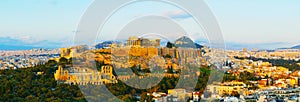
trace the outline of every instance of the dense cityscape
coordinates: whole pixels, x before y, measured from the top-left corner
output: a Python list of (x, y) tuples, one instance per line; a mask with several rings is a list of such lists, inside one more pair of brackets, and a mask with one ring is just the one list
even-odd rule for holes
[[(124, 85), (128, 87), (128, 83), (132, 82), (136, 85), (144, 85), (141, 80), (149, 78), (156, 78), (163, 77), (163, 80), (156, 86), (152, 86), (151, 90), (141, 90), (129, 88), (136, 91), (127, 94), (113, 93), (122, 100), (141, 101), (149, 100), (157, 102), (176, 101), (217, 101), (234, 102), (245, 101), (249, 102), (254, 101), (286, 101), (295, 102), (300, 100), (300, 90), (297, 85), (300, 85), (300, 60), (300, 51), (297, 49), (280, 49), (271, 51), (254, 49), (250, 51), (245, 48), (241, 50), (225, 50), (226, 57), (220, 59), (222, 62), (221, 68), (214, 67), (213, 61), (210, 57), (219, 49), (215, 49), (200, 45), (194, 42), (186, 36), (182, 36), (173, 43), (169, 42), (165, 45), (161, 45), (160, 39), (149, 39), (145, 38), (131, 37), (124, 43), (117, 43), (111, 42), (104, 45), (98, 44), (100, 47), (89, 50), (86, 46), (76, 46), (68, 48), (52, 49), (38, 49), (19, 51), (1, 51), (1, 74), (9, 70), (25, 71), (25, 69), (34, 69), (39, 71), (32, 72), (36, 75), (51, 75), (56, 84), (48, 89), (54, 91), (59, 85), (78, 86), (83, 91), (82, 87), (93, 86), (103, 87), (103, 85), (112, 85), (111, 87), (121, 86)], [(193, 84), (193, 81), (197, 81), (196, 87), (187, 87), (175, 88), (174, 86), (179, 85), (178, 80), (182, 78), (186, 81), (182, 83), (189, 84)], [(214, 81), (208, 85), (209, 76), (221, 76), (221, 81)], [(50, 72), (43, 71), (40, 67), (45, 65), (49, 65), (49, 62), (53, 64)], [(79, 97), (89, 101), (94, 99), (89, 99), (88, 95), (82, 91), (85, 99), (81, 96)], [(11, 76), (0, 74), (2, 80)], [(1, 94), (8, 94), (3, 90), (5, 86), (1, 86)], [(10, 94), (15, 95), (15, 90), (10, 88)], [(95, 61), (96, 67), (91, 67), (91, 61)], [(131, 69), (134, 74), (129, 73), (124, 69)], [(53, 101), (58, 99), (53, 96), (49, 99)], [(212, 73), (222, 73), (218, 75), (212, 75)], [(109, 87), (111, 92), (116, 89)], [(160, 72), (154, 72), (159, 69), (163, 70)], [(196, 80), (190, 80), (194, 77), (198, 78)], [(138, 79), (142, 82), (135, 83)], [(129, 97), (123, 97), (128, 95), (132, 95)]]
[(22, 50), (16, 51), (0, 51), (0, 68), (1, 70), (8, 69), (16, 69), (21, 68), (34, 67), (40, 64), (44, 64), (50, 60), (54, 58), (60, 57), (59, 56), (59, 50), (55, 50), (39, 49), (31, 49), (33, 50), (28, 50), (20, 51)]
[(0, 102), (300, 102), (300, 33), (300, 11), (300, 0), (165, 0), (2, 0), (0, 6)]

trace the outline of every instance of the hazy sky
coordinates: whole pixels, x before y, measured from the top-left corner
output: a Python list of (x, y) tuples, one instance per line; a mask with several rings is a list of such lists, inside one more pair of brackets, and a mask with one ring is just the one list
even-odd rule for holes
[(206, 0), (209, 6), (210, 6), (218, 20), (221, 27), (226, 40), (228, 41), (250, 43), (262, 43), (279, 42), (300, 43), (298, 39), (300, 36), (300, 28), (299, 30), (300, 24), (300, 1), (298, 0)]
[(64, 39), (67, 37), (72, 35), (72, 32), (76, 30), (77, 24), (79, 21), (81, 16), (85, 10), (91, 2), (91, 0), (3, 0), (0, 4), (0, 36), (16, 38), (20, 39), (25, 38), (24, 40), (30, 40), (28, 41), (37, 40), (44, 40), (59, 41)]
[[(270, 45), (267, 47), (289, 47), (300, 43), (300, 19), (300, 0), (205, 0), (215, 15), (220, 25), (225, 41), (233, 43), (255, 44)], [(0, 37), (8, 37), (16, 39), (21, 39), (28, 42), (46, 40), (54, 42), (64, 42), (63, 40), (71, 41), (81, 16), (87, 8), (92, 2), (92, 0), (2, 0), (0, 4)], [(132, 5), (119, 11), (112, 19), (110, 23), (106, 26), (107, 28), (101, 33), (108, 34), (105, 39), (110, 38), (109, 33), (115, 33), (115, 23), (119, 23), (123, 21), (123, 23), (133, 15), (143, 15), (151, 13), (160, 14), (170, 17), (177, 20), (179, 24), (187, 26), (188, 33), (193, 36), (198, 36), (192, 39), (196, 40), (201, 38), (205, 38), (198, 26), (197, 28), (189, 15), (185, 15), (180, 12), (178, 8), (158, 3), (157, 4), (149, 2), (142, 5)], [(143, 9), (137, 9), (135, 8), (146, 7)]]

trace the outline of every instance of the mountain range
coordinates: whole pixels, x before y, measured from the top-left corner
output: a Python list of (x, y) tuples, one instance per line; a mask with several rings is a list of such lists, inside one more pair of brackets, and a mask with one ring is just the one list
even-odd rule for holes
[(294, 49), (300, 49), (300, 45), (296, 45), (298, 46), (291, 47)]
[(27, 50), (37, 48), (57, 48), (61, 47), (62, 43), (57, 42), (53, 42), (46, 40), (32, 42), (28, 42), (21, 40), (8, 37), (0, 37), (0, 50)]
[(300, 45), (295, 45), (297, 46), (283, 48), (277, 48), (280, 49), (300, 49)]
[[(54, 48), (58, 48), (63, 47), (63, 44), (65, 43), (59, 42), (55, 42), (46, 40), (38, 41), (30, 41), (30, 42), (22, 40), (9, 37), (0, 37), (0, 50), (26, 50), (36, 48), (50, 48), (50, 49)], [(260, 49), (264, 50), (273, 49), (290, 49), (288, 48), (296, 49), (300, 49), (300, 45), (295, 46), (291, 47), (285, 47), (283, 46), (288, 46), (289, 44), (277, 42), (278, 43), (272, 43), (252, 44), (247, 44), (237, 43), (227, 42), (226, 44), (225, 42), (226, 48), (226, 49), (235, 50), (240, 50), (244, 48), (251, 49), (257, 48)], [(176, 40), (175, 39), (174, 45), (176, 42), (184, 42), (188, 44), (180, 43), (176, 44), (176, 46), (180, 46), (193, 47), (200, 48), (204, 46), (200, 44), (198, 43), (200, 42), (205, 42), (205, 44), (203, 45), (208, 45), (208, 42), (202, 41), (196, 41), (197, 43), (193, 42), (192, 40), (187, 37), (184, 37), (184, 36), (180, 38)], [(109, 44), (113, 43), (113, 41), (106, 41), (96, 45), (96, 48), (99, 48), (108, 47)], [(167, 42), (161, 42), (162, 47), (163, 46), (167, 45)], [(277, 47), (279, 46), (282, 46), (282, 48)]]
[(100, 43), (99, 42), (96, 46), (95, 44), (95, 48), (99, 49), (102, 48), (109, 47), (111, 45), (109, 44), (117, 43), (119, 42), (111, 41), (105, 41)]

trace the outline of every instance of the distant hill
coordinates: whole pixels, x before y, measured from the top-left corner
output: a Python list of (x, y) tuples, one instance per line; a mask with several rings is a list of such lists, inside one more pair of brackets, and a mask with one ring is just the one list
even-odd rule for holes
[(21, 40), (8, 37), (0, 37), (0, 50), (27, 50), (37, 48), (57, 48), (61, 47), (62, 43), (56, 42), (52, 42), (47, 40), (32, 42), (31, 43), (29, 42), (23, 41)]
[(276, 48), (280, 50), (289, 49), (300, 49), (300, 45), (296, 45), (298, 46), (289, 47), (281, 48)]
[(298, 46), (291, 47), (294, 49), (300, 49), (300, 45), (296, 45)]
[(15, 45), (8, 45), (0, 44), (1, 48), (0, 46), (0, 50), (28, 50), (33, 49), (38, 47), (29, 46)]
[(100, 43), (95, 46), (96, 49), (107, 48), (105, 47), (110, 47), (110, 45), (114, 43), (118, 43), (120, 42), (110, 41), (105, 41), (101, 43)]
[(176, 47), (187, 48), (202, 48), (203, 46), (192, 41), (189, 37), (185, 36), (184, 36), (182, 37), (181, 37), (175, 41), (175, 45)]
[(198, 48), (202, 48), (205, 47), (197, 43), (194, 43), (197, 49)]

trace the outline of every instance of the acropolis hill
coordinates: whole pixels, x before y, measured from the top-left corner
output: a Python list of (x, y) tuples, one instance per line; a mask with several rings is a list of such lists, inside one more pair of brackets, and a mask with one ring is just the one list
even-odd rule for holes
[[(165, 70), (165, 72), (169, 72), (171, 76), (175, 75), (180, 70), (185, 69), (190, 70), (190, 68), (186, 68), (186, 64), (198, 66), (204, 65), (204, 66), (208, 65), (207, 61), (203, 56), (206, 48), (197, 48), (195, 44), (192, 40), (185, 36), (183, 36), (174, 42), (174, 46), (170, 47), (161, 47), (160, 39), (150, 39), (134, 37), (130, 37), (126, 42), (125, 46), (119, 43), (111, 43), (109, 47), (102, 48), (93, 50), (79, 51), (83, 47), (81, 46), (69, 48), (61, 48), (61, 58), (65, 58), (68, 59), (73, 58), (73, 64), (80, 64), (72, 68), (63, 68), (58, 70), (55, 75), (57, 78), (55, 79), (63, 79), (70, 83), (90, 82), (95, 79), (92, 77), (88, 77), (90, 75), (95, 75), (93, 74), (85, 74), (83, 75), (89, 79), (79, 78), (81, 70), (77, 70), (84, 68), (91, 69), (89, 63), (94, 60), (97, 62), (102, 63), (100, 70), (100, 72), (96, 75), (102, 75), (101, 72), (105, 72), (102, 67), (113, 68), (138, 68), (138, 70), (150, 70), (154, 67), (157, 68), (161, 68)], [(110, 70), (110, 73), (105, 73), (105, 75), (110, 74), (110, 80), (115, 80)], [(78, 71), (76, 75), (77, 76), (73, 76), (70, 69)], [(119, 75), (118, 78), (127, 78), (131, 76), (123, 76)], [(198, 72), (194, 72), (194, 74), (201, 74)], [(117, 82), (115, 81), (104, 81), (107, 82)], [(65, 78), (58, 78), (63, 77)]]

